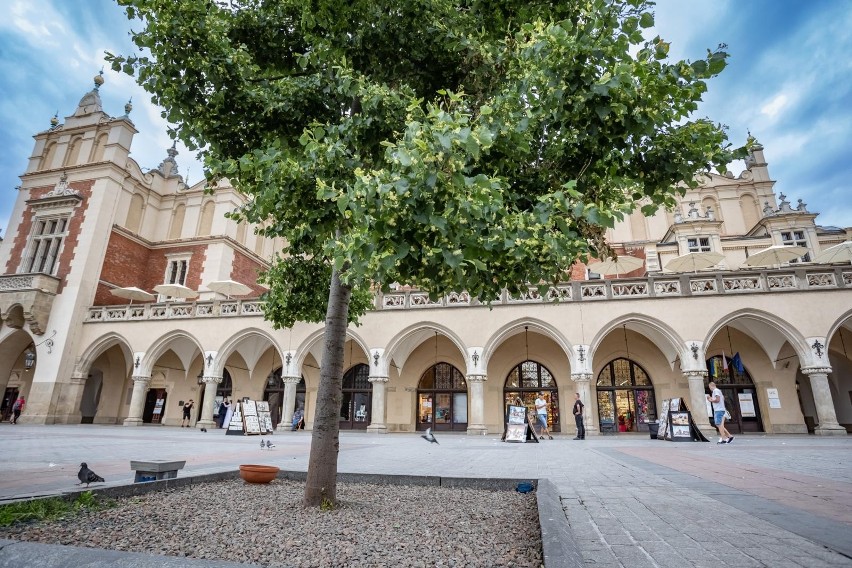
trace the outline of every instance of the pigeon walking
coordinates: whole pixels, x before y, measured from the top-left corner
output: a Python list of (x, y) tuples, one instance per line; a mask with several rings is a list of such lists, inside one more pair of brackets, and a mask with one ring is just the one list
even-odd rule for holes
[(267, 440), (266, 443), (266, 448), (269, 449), (273, 448), (276, 446), (270, 441), (272, 440)]
[(87, 488), (91, 482), (105, 482), (104, 478), (100, 477), (87, 467), (87, 463), (83, 462), (78, 473), (78, 478), (80, 481), (79, 485), (86, 483)]
[(435, 443), (438, 444), (437, 440), (436, 440), (431, 431), (431, 428), (427, 428), (425, 435), (421, 435), (421, 437), (431, 443)]
[(266, 445), (264, 440), (262, 438), (260, 441), (260, 447), (262, 450), (265, 449)]

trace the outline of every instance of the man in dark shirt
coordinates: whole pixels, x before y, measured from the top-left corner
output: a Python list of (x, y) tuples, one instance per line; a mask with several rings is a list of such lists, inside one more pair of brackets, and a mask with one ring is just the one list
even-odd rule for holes
[(575, 400), (572, 411), (574, 415), (577, 431), (576, 437), (573, 440), (583, 440), (585, 437), (585, 430), (583, 420), (583, 410), (584, 406), (580, 398), (580, 394), (575, 392)]

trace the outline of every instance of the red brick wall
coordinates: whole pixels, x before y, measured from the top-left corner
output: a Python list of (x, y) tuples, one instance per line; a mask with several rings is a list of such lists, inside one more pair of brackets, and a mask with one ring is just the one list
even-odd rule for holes
[[(58, 261), (56, 275), (60, 280), (58, 291), (61, 292), (71, 268), (71, 264), (75, 254), (82, 223), (85, 217), (95, 180), (83, 180), (69, 183), (69, 187), (77, 192), (82, 198), (82, 202), (74, 209), (68, 222), (67, 232)], [(16, 235), (14, 239), (10, 257), (5, 269), (5, 273), (15, 273), (20, 266), (27, 247), (29, 237), (31, 233), (34, 216), (32, 209), (28, 207), (23, 211), (23, 216)], [(40, 198), (53, 189), (53, 186), (30, 189), (30, 199), (35, 200)]]
[[(115, 231), (111, 234), (101, 273), (100, 279), (120, 287), (135, 286), (154, 294), (153, 287), (163, 282), (168, 260), (166, 255), (178, 253), (191, 253), (186, 282), (187, 287), (197, 290), (201, 287), (201, 274), (206, 257), (207, 245), (182, 245), (166, 248), (152, 249), (145, 245), (132, 240)], [(105, 305), (127, 303), (110, 293), (111, 288), (103, 284), (99, 284), (95, 299), (94, 305)]]
[(266, 288), (257, 283), (257, 278), (263, 266), (255, 260), (235, 250), (235, 253), (230, 278), (235, 281), (245, 284), (252, 288), (252, 292), (245, 297), (256, 297), (266, 291)]

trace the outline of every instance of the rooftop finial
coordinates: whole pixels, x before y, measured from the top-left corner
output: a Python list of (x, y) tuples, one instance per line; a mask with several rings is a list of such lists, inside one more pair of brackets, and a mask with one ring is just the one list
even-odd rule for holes
[(54, 128), (59, 124), (58, 115), (58, 110), (57, 110), (53, 117), (50, 120), (51, 127)]
[(125, 105), (124, 108), (125, 112), (125, 116), (129, 115), (133, 108), (132, 103), (132, 96)]
[(93, 80), (95, 85), (95, 89), (97, 90), (104, 83), (103, 72), (103, 68), (102, 68), (99, 73), (98, 75), (94, 76)]

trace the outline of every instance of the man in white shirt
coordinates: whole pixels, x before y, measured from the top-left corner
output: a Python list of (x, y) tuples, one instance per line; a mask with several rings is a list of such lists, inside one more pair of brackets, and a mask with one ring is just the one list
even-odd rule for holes
[(711, 395), (707, 395), (707, 400), (711, 403), (714, 414), (714, 422), (719, 432), (720, 438), (717, 444), (728, 444), (732, 442), (734, 438), (724, 426), (726, 414), (725, 399), (720, 389), (717, 388), (715, 382), (711, 381), (708, 386), (711, 391)]
[(539, 435), (542, 439), (546, 434), (549, 439), (553, 439), (552, 435), (550, 435), (547, 425), (547, 406), (548, 404), (545, 398), (545, 393), (541, 392), (535, 402), (536, 411), (540, 429), (540, 433)]

